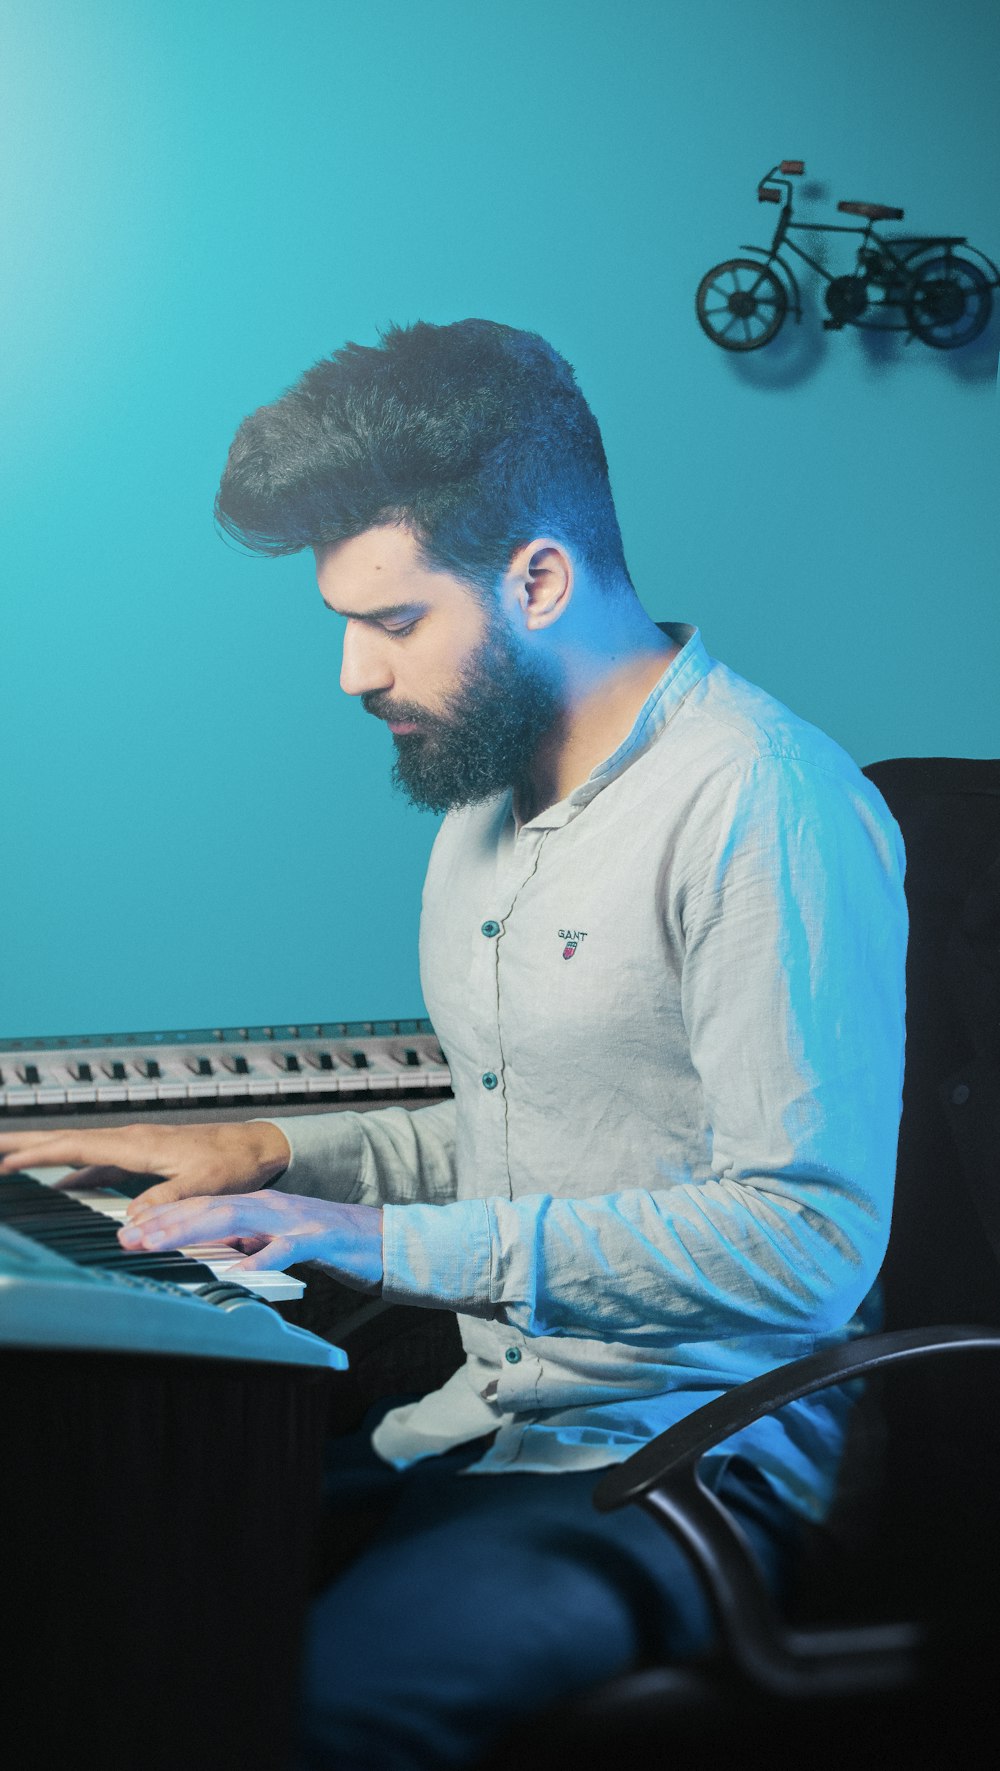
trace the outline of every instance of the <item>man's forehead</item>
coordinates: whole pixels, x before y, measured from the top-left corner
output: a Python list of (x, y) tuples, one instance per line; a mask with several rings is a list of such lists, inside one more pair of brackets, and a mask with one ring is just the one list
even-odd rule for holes
[(396, 527), (378, 527), (316, 552), (317, 583), (324, 601), (332, 611), (350, 618), (378, 621), (436, 602), (456, 581), (429, 566), (412, 532)]
[(316, 576), (321, 595), (331, 610), (346, 615), (377, 619), (384, 610), (403, 604), (417, 593), (414, 580), (417, 559), (413, 537), (398, 530), (381, 528), (371, 530), (326, 548), (316, 550)]

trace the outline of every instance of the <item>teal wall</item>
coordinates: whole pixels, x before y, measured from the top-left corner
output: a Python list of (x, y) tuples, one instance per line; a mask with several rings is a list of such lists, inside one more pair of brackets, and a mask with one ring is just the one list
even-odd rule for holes
[(346, 338), (370, 342), (384, 323), (484, 315), (541, 331), (573, 361), (604, 429), (634, 579), (651, 614), (699, 622), (710, 650), (832, 732), (860, 761), (907, 753), (995, 755), (1000, 616), (997, 504), (997, 331), (950, 358), (919, 345), (885, 353), (820, 329), (814, 291), (804, 326), (751, 359), (735, 360), (702, 338), (691, 304), (702, 271), (775, 222), (755, 201), (756, 178), (782, 155), (805, 158), (817, 217), (844, 195), (902, 204), (917, 231), (955, 231), (1000, 257), (1000, 15), (995, 0), (767, 0), (331, 0), (1, 0), (0, 22), (0, 376), (2, 387), (2, 1035), (421, 1013), (416, 946), (419, 887), (435, 824), (390, 793), (388, 735), (339, 694), (337, 643), (303, 558), (271, 563), (243, 558), (213, 532), (211, 498), (237, 420)]

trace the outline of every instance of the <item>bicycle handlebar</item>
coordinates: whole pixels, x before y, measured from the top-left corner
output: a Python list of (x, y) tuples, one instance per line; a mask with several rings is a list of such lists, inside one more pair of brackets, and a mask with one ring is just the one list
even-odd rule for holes
[(785, 160), (773, 166), (758, 182), (758, 201), (782, 203), (783, 199), (780, 191), (770, 181), (775, 180), (777, 185), (784, 185), (786, 193), (785, 202), (790, 214), (792, 201), (791, 186), (785, 175), (801, 175), (805, 169), (805, 162), (797, 160)]

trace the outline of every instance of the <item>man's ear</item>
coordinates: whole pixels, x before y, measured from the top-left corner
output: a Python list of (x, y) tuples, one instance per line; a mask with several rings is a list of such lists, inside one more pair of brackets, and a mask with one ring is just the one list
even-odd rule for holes
[(539, 631), (553, 625), (565, 612), (572, 598), (574, 583), (573, 561), (563, 545), (552, 538), (535, 538), (515, 553), (508, 571), (508, 580), (528, 631)]

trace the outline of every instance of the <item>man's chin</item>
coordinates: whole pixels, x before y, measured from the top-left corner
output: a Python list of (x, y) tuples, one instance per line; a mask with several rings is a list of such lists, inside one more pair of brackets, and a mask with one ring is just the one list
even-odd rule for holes
[(489, 801), (507, 790), (507, 784), (491, 782), (472, 782), (436, 777), (400, 766), (405, 760), (398, 755), (391, 774), (394, 787), (403, 794), (414, 808), (440, 814)]

